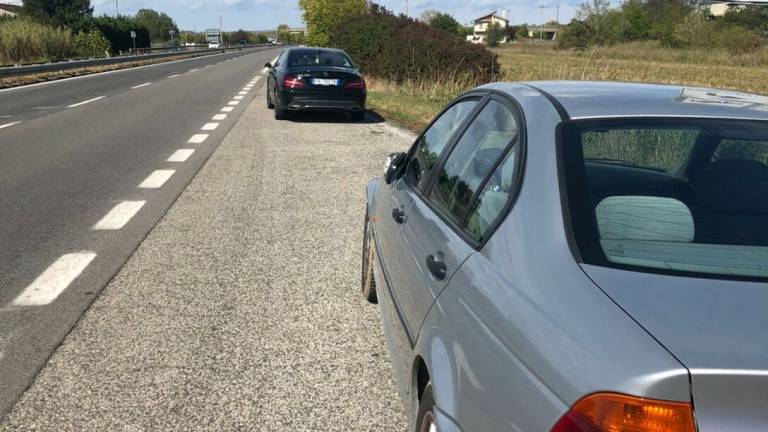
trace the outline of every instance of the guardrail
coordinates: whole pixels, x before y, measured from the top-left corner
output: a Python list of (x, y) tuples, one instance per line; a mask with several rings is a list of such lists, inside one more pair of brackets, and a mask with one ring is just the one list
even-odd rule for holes
[(56, 72), (87, 67), (117, 64), (134, 62), (162, 58), (184, 56), (197, 56), (208, 55), (216, 53), (223, 53), (227, 51), (262, 48), (276, 46), (272, 44), (264, 44), (262, 45), (253, 45), (242, 47), (237, 47), (214, 49), (201, 49), (167, 52), (151, 54), (139, 55), (122, 56), (98, 59), (69, 61), (53, 63), (15, 66), (10, 66), (0, 67), (0, 78), (4, 77), (21, 76), (37, 73), (52, 72)]

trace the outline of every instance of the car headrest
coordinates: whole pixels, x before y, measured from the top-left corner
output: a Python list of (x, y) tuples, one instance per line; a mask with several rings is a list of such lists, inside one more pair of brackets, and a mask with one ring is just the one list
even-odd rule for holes
[(722, 159), (709, 164), (701, 171), (697, 184), (697, 200), (699, 208), (706, 210), (715, 210), (733, 212), (768, 212), (768, 166), (757, 161), (745, 159)]
[(693, 242), (695, 235), (694, 219), (690, 210), (683, 202), (672, 198), (648, 196), (614, 196), (603, 199), (597, 206), (596, 215), (598, 228), (601, 240), (634, 240), (668, 242)]

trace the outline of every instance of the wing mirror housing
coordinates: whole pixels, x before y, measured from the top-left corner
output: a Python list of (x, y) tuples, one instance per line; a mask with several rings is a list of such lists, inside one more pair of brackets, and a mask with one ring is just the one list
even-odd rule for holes
[(385, 163), (384, 178), (386, 184), (390, 184), (400, 176), (405, 166), (406, 158), (407, 157), (406, 153), (398, 152), (400, 153), (391, 153), (388, 157)]
[(273, 67), (271, 63), (270, 62), (266, 62), (268, 63), (265, 63), (265, 67), (268, 69), (272, 69)]

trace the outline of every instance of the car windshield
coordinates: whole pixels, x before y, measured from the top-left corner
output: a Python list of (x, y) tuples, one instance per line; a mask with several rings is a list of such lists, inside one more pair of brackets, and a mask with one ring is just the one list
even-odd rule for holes
[(584, 262), (598, 265), (726, 278), (768, 278), (768, 123), (752, 121), (672, 120), (611, 120), (570, 123), (563, 128), (563, 162), (571, 223), (578, 248)]
[(288, 61), (288, 67), (306, 67), (329, 66), (336, 67), (353, 68), (352, 62), (347, 55), (341, 52), (322, 50), (293, 50), (289, 52)]

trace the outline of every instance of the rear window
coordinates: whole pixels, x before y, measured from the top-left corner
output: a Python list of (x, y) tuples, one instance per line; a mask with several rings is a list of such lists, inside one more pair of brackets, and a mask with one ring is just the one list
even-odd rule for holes
[(341, 52), (318, 50), (293, 50), (289, 52), (288, 61), (288, 67), (305, 67), (328, 66), (336, 67), (353, 68), (353, 64), (347, 55)]
[(584, 262), (596, 265), (724, 278), (768, 278), (768, 123), (756, 121), (672, 120), (615, 120), (576, 122), (565, 125), (563, 132), (562, 153), (570, 219), (577, 246)]

